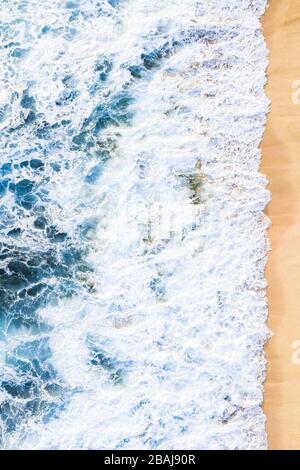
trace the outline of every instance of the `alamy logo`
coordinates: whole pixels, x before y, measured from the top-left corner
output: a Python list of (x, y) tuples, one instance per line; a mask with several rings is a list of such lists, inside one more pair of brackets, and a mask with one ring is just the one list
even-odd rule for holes
[(293, 92), (291, 98), (293, 104), (298, 105), (300, 104), (300, 80), (294, 80), (291, 85), (294, 91)]
[(294, 351), (292, 354), (291, 358), (291, 362), (295, 365), (300, 365), (300, 341), (299, 339), (294, 341), (293, 342), (291, 346)]

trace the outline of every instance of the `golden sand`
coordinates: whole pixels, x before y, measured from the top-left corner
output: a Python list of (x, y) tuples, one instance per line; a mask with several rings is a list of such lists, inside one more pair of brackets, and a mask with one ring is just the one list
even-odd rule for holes
[[(263, 28), (270, 54), (270, 62), (266, 92), (272, 103), (262, 147), (262, 164), (261, 171), (266, 174), (270, 182), (269, 187), (272, 193), (272, 201), (265, 212), (273, 222), (268, 234), (271, 241), (272, 247), (267, 264), (266, 275), (268, 283), (269, 315), (269, 328), (273, 331), (274, 335), (267, 345), (266, 350), (268, 365), (265, 393), (264, 408), (267, 418), (267, 430), (270, 449), (300, 449), (300, 364), (293, 346), (300, 350), (300, 135), (300, 0), (270, 0), (270, 5), (263, 19)], [(299, 344), (293, 343), (299, 339)]]

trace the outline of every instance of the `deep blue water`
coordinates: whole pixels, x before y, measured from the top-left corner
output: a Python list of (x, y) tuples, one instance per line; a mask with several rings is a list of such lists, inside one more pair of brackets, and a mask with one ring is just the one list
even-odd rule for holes
[[(253, 429), (258, 429), (257, 447), (264, 446), (263, 417), (260, 406), (263, 369), (261, 340), (250, 341), (254, 322), (264, 338), (265, 305), (256, 286), (263, 284), (261, 267), (265, 253), (265, 227), (261, 221), (261, 211), (266, 200), (265, 184), (257, 174), (257, 150), (267, 109), (263, 91), (266, 54), (257, 19), (264, 9), (264, 0), (161, 1), (135, 0), (44, 0), (6, 0), (1, 4), (0, 45), (0, 436), (1, 448), (221, 448), (249, 446)], [(242, 257), (248, 261), (245, 269), (237, 261)], [(249, 305), (257, 315), (249, 316)], [(251, 184), (245, 184), (245, 173)], [(249, 57), (244, 54), (246, 43)]]

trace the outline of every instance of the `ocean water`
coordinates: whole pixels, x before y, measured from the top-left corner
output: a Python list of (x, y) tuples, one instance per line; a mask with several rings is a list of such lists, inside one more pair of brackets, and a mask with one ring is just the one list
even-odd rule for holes
[(259, 20), (266, 6), (266, 0), (20, 0), (1, 1), (0, 48), (0, 214), (0, 388), (1, 448), (10, 449), (261, 449), (266, 447), (265, 418), (261, 408), (265, 367), (263, 347), (268, 335), (264, 269), (267, 249), (265, 207), (269, 199), (265, 178), (259, 171), (261, 141), (269, 103), (264, 92), (267, 52)]

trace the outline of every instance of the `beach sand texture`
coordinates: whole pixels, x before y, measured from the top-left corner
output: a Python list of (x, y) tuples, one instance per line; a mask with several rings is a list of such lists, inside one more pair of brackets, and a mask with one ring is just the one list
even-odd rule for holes
[(265, 348), (268, 362), (267, 377), (265, 388), (264, 410), (267, 417), (267, 432), (270, 449), (300, 449), (300, 356), (297, 352), (300, 344), (300, 0), (271, 0), (267, 11), (263, 19), (263, 29), (270, 55), (266, 92), (272, 102), (262, 146), (262, 165), (261, 170), (269, 179), (269, 188), (272, 193), (272, 200), (265, 212), (272, 221), (268, 234), (272, 245), (272, 250), (269, 255), (266, 271), (268, 286), (269, 314), (269, 327), (274, 335)]

